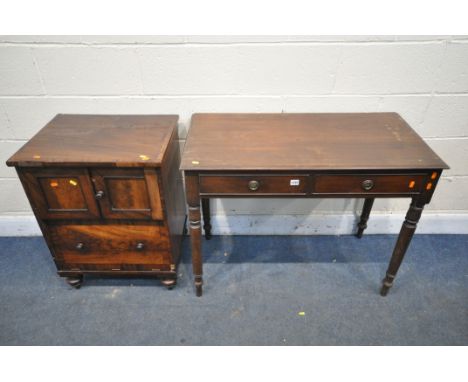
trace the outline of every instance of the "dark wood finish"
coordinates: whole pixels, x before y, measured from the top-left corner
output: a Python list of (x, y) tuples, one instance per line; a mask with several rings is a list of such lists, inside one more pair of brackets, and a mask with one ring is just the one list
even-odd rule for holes
[(83, 274), (89, 273), (105, 276), (149, 276), (162, 278), (167, 287), (175, 285), (185, 218), (185, 208), (181, 175), (178, 169), (180, 161), (176, 116), (99, 116), (59, 115), (8, 160), (7, 164), (15, 166), (29, 200), (51, 252), (60, 276), (66, 277), (69, 284), (77, 289), (82, 284)]
[(356, 234), (357, 239), (358, 238), (362, 238), (363, 233), (364, 231), (367, 227), (367, 222), (369, 218), (372, 207), (375, 199), (373, 198), (366, 198), (364, 202), (364, 203), (359, 223), (358, 224), (358, 230)]
[(392, 286), (398, 270), (402, 262), (416, 229), (417, 224), (423, 211), (424, 206), (424, 202), (416, 197), (414, 197), (410, 205), (403, 224), (396, 244), (384, 279), (382, 285), (380, 293), (382, 296), (386, 296), (389, 290)]
[(59, 114), (53, 119), (16, 153), (7, 161), (7, 165), (19, 167), (48, 166), (68, 167), (73, 166), (82, 167), (84, 162), (89, 167), (160, 167), (168, 145), (174, 132), (174, 128), (177, 124), (178, 115), (81, 115)]
[(185, 179), (186, 199), (188, 204), (189, 216), (189, 225), (191, 242), (192, 264), (196, 294), (200, 298), (202, 294), (203, 276), (202, 265), (201, 242), (201, 221), (199, 188), (199, 180), (198, 176), (190, 174), (186, 174)]
[[(174, 256), (173, 261), (174, 264), (178, 264), (181, 251), (181, 245), (185, 228), (186, 216), (186, 209), (183, 184), (182, 174), (179, 170), (180, 162), (180, 150), (177, 129), (176, 129), (164, 156), (164, 162), (166, 165), (161, 168), (159, 180), (165, 185), (162, 189), (161, 200), (166, 211), (172, 211), (172, 213), (165, 215), (165, 223), (169, 228), (169, 237), (173, 250), (172, 252)], [(154, 184), (154, 188), (157, 188), (154, 183), (149, 182), (148, 184)]]
[(89, 178), (87, 169), (73, 168), (69, 169), (47, 168), (40, 169), (26, 168), (21, 171), (23, 179), (23, 183), (29, 191), (31, 201), (39, 216), (44, 219), (85, 218), (94, 218), (99, 217), (99, 211), (94, 196), (93, 188)]
[(241, 195), (251, 195), (256, 194), (263, 195), (267, 194), (268, 196), (286, 194), (306, 195), (307, 191), (308, 176), (300, 175), (263, 175), (252, 174), (248, 175), (204, 175), (200, 176), (200, 195), (228, 194)]
[(159, 187), (156, 173), (154, 169), (132, 168), (123, 169), (109, 168), (101, 169), (91, 169), (92, 180), (96, 188), (100, 194), (98, 198), (102, 213), (105, 218), (112, 219), (163, 219)]
[(204, 222), (203, 228), (204, 230), (206, 240), (210, 240), (212, 236), (211, 233), (212, 225), (211, 227), (210, 206), (210, 199), (206, 198), (202, 198), (201, 200), (202, 204), (203, 222)]
[[(425, 204), (429, 203), (443, 169), (449, 168), (410, 127), (397, 113), (348, 113), (340, 114), (193, 114), (181, 165), (186, 181), (186, 197), (189, 208), (193, 270), (197, 296), (202, 294), (202, 265), (200, 213), (200, 198), (202, 202), (205, 217), (210, 197), (297, 197), (327, 197), (366, 198), (358, 228), (357, 237), (361, 236), (366, 227), (374, 198), (407, 197), (417, 201), (410, 209), (396, 245), (382, 291), (382, 295), (386, 294), (408, 247), (417, 222), (416, 216)], [(292, 179), (300, 179), (299, 186), (291, 186)]]
[(189, 171), (208, 170), (307, 170), (357, 170), (424, 169), (442, 169), (448, 167), (409, 126), (397, 113), (367, 113), (285, 114), (193, 114), (180, 169)]
[(396, 174), (388, 175), (364, 174), (354, 175), (341, 175), (315, 175), (315, 182), (314, 193), (319, 194), (356, 194), (360, 195), (365, 194), (418, 194), (423, 184), (424, 179), (426, 175), (422, 174), (400, 175)]
[(153, 225), (105, 225), (101, 224), (77, 225), (52, 225), (50, 230), (54, 245), (56, 259), (67, 264), (72, 264), (76, 267), (80, 268), (79, 264), (94, 264), (99, 265), (104, 264), (151, 264), (156, 268), (163, 264), (171, 263), (170, 247), (167, 228), (163, 226)]

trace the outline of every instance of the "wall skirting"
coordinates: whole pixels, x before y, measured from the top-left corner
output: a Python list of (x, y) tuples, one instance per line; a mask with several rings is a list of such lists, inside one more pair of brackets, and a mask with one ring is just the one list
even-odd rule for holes
[[(333, 214), (323, 214), (319, 215), (212, 215), (213, 234), (234, 235), (345, 235), (354, 232), (357, 221), (356, 215), (348, 214), (343, 215)], [(434, 213), (423, 213), (416, 233), (427, 234), (468, 234), (468, 214)], [(0, 216), (0, 236), (35, 236), (42, 235), (34, 216)], [(375, 213), (370, 217), (366, 234), (397, 234), (404, 219), (404, 214), (389, 214)]]

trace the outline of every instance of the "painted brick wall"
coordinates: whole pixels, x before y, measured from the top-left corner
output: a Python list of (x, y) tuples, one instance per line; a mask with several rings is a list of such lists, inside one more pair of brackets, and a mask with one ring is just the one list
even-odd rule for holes
[[(348, 112), (397, 111), (434, 148), (452, 168), (444, 174), (429, 210), (434, 212), (465, 214), (468, 209), (468, 36), (240, 36), (236, 37), (208, 36), (0, 36), (0, 159), (2, 163), (57, 113), (176, 113), (180, 115), (180, 137), (184, 141), (192, 112)], [(281, 214), (337, 213), (354, 211), (361, 205), (351, 200), (245, 200), (216, 200), (214, 210), (217, 215)], [(14, 171), (1, 164), (0, 169), (0, 216), (32, 215), (31, 211)], [(407, 210), (408, 200), (380, 200), (373, 209), (382, 213)]]

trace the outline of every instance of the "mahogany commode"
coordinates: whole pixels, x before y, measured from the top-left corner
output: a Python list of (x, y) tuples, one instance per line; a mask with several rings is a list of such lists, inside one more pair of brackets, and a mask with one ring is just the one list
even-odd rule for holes
[(375, 198), (402, 197), (411, 198), (411, 203), (396, 243), (381, 290), (381, 295), (386, 295), (392, 284), (412, 237), (424, 206), (430, 201), (442, 171), (448, 167), (410, 127), (397, 113), (330, 113), (326, 114), (197, 114), (193, 115), (180, 167), (185, 173), (186, 199), (188, 204), (194, 278), (197, 296), (202, 296), (201, 208), (202, 204), (205, 235), (208, 240), (211, 236), (209, 198), (238, 197), (365, 198), (356, 236), (362, 237)]
[(84, 274), (119, 276), (158, 276), (169, 289), (176, 283), (177, 269), (186, 216), (182, 180), (179, 170), (180, 158), (177, 126), (178, 116), (170, 115), (119, 116), (115, 115), (58, 115), (6, 162), (10, 166), (15, 166), (37, 220), (52, 254), (60, 276), (66, 277), (71, 286), (80, 287)]

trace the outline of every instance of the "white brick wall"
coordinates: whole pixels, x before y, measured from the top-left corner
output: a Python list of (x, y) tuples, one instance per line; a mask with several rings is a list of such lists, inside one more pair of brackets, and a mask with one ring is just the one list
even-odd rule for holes
[[(318, 112), (395, 111), (401, 114), (452, 167), (445, 174), (428, 209), (430, 213), (468, 214), (468, 81), (468, 36), (141, 36), (0, 36), (0, 159), (2, 163), (57, 113), (175, 113), (180, 115), (180, 137), (184, 140), (190, 121), (190, 115), (195, 112)], [(362, 202), (351, 200), (216, 200), (213, 213), (220, 215), (257, 215), (273, 213), (281, 215), (328, 214), (351, 213), (360, 208)], [(0, 216), (30, 215), (31, 211), (14, 171), (2, 165), (0, 169)], [(379, 200), (373, 210), (384, 213), (405, 211), (408, 200)]]

